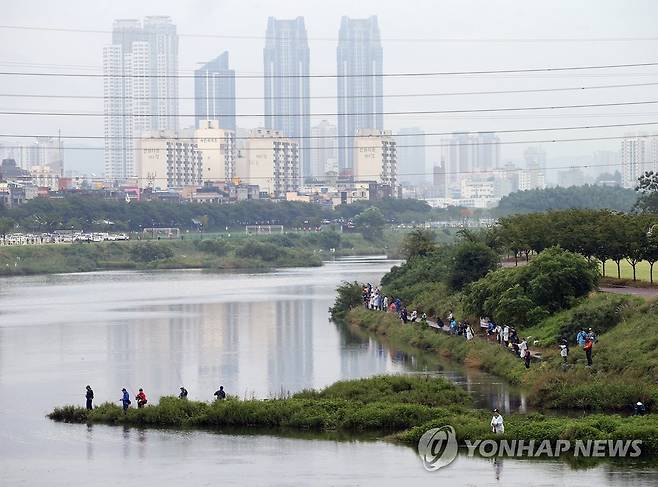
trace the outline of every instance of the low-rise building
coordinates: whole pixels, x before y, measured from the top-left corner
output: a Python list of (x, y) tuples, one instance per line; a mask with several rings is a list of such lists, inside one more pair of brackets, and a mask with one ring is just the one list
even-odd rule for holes
[(269, 129), (259, 128), (250, 131), (249, 137), (246, 141), (245, 147), (237, 161), (235, 175), (239, 182), (249, 185), (258, 185), (262, 195), (274, 198), (285, 198), (286, 192), (297, 191), (300, 185), (300, 165), (299, 146), (298, 142), (285, 136), (281, 131)]
[(358, 182), (374, 182), (382, 186), (389, 186), (391, 195), (397, 196), (398, 180), (397, 147), (396, 142), (390, 130), (359, 129), (354, 140), (354, 154), (353, 181)]

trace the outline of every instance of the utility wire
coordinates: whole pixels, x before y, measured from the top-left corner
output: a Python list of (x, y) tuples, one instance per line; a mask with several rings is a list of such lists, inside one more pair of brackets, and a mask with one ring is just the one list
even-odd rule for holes
[[(457, 143), (427, 144), (423, 144), (395, 145), (396, 148), (440, 147), (467, 146), (511, 145), (524, 144), (555, 143), (566, 142), (598, 141), (599, 140), (618, 140), (628, 138), (628, 136), (610, 136), (606, 137), (593, 137), (562, 139), (550, 139), (496, 142), (479, 142)], [(106, 150), (106, 147), (63, 147), (62, 150)], [(345, 149), (377, 149), (382, 148), (382, 144), (373, 146), (349, 146), (343, 148)], [(120, 147), (122, 148), (111, 148), (110, 151), (125, 152), (131, 152), (138, 149), (132, 148)], [(227, 151), (226, 148), (211, 147), (199, 149), (205, 151)], [(654, 134), (645, 134), (635, 135), (631, 137), (645, 138), (658, 137), (658, 133)], [(266, 151), (273, 151), (272, 147), (255, 147), (247, 150)], [(166, 142), (171, 139), (163, 138), (154, 138), (144, 137), (143, 141), (156, 140), (162, 140)], [(7, 149), (19, 149), (26, 146), (2, 146)], [(312, 150), (317, 149), (326, 149), (326, 147), (307, 147), (306, 149)], [(263, 138), (256, 137), (255, 140), (262, 140)], [(269, 140), (268, 137), (263, 140)], [(147, 149), (153, 149), (151, 146)]]
[[(438, 97), (445, 96), (480, 95), (507, 94), (576, 91), (582, 91), (598, 89), (629, 88), (652, 86), (657, 86), (658, 82), (604, 85), (533, 89), (480, 91), (437, 92), (433, 93), (399, 93), (376, 95), (346, 95), (340, 96), (336, 95), (316, 96), (281, 96), (271, 97), (271, 99), (282, 100), (315, 99), (353, 99), (376, 98)], [(0, 97), (21, 98), (73, 99), (103, 99), (107, 98), (118, 99), (136, 99), (129, 96), (116, 96), (106, 97), (102, 95), (61, 95), (0, 93)], [(263, 96), (243, 97), (174, 97), (158, 96), (156, 97), (137, 97), (141, 100), (263, 100)]]
[[(269, 75), (265, 74), (259, 75), (215, 75), (214, 78), (259, 79), (287, 78), (368, 78), (421, 77), (450, 76), (455, 75), (501, 74), (520, 73), (554, 72), (626, 68), (633, 67), (641, 67), (658, 66), (658, 62), (644, 62), (638, 63), (578, 66), (568, 66), (532, 68), (486, 70), (458, 71), (414, 72), (386, 73), (313, 74)], [(141, 75), (90, 73), (67, 73), (12, 71), (0, 71), (1, 76), (56, 77), (105, 78), (117, 79), (126, 78), (196, 78), (196, 75), (182, 75), (178, 74), (162, 75), (145, 74)]]
[[(401, 115), (417, 115), (463, 113), (498, 112), (544, 110), (602, 107), (625, 106), (656, 104), (658, 100), (646, 100), (642, 101), (588, 104), (541, 106), (511, 107), (491, 108), (461, 109), (437, 110), (403, 111), (361, 112), (347, 113), (301, 113), (279, 114), (236, 114), (235, 117), (256, 117), (260, 118), (267, 117), (275, 118), (296, 117), (319, 117), (352, 116)], [(132, 117), (138, 118), (143, 117), (196, 117), (196, 114), (183, 114), (121, 113), (67, 112), (21, 111), (0, 111), (0, 115), (28, 115), (51, 116), (67, 116)]]
[[(440, 175), (458, 175), (491, 174), (492, 172), (513, 173), (523, 171), (542, 172), (566, 169), (590, 169), (608, 167), (618, 167), (622, 165), (620, 161), (616, 163), (596, 164), (574, 164), (536, 169), (525, 169), (516, 167), (512, 168), (505, 167), (479, 170), (465, 170), (441, 171)], [(94, 182), (122, 182), (127, 180), (144, 181), (153, 181), (168, 180), (171, 178), (161, 177), (148, 177), (128, 176), (124, 178), (80, 177), (83, 179)], [(260, 176), (244, 177), (234, 176), (234, 178), (240, 179), (245, 181), (260, 180), (270, 181), (276, 178)], [(434, 171), (430, 172), (395, 173), (396, 177), (412, 176), (435, 175)], [(381, 177), (381, 173), (377, 174), (369, 174), (359, 175), (359, 178), (377, 178)], [(294, 180), (305, 180), (307, 176), (289, 176), (285, 179)], [(638, 165), (653, 164), (657, 161), (645, 161), (636, 163)]]
[[(652, 36), (637, 36), (633, 37), (592, 37), (588, 38), (570, 37), (503, 38), (497, 37), (481, 38), (431, 38), (427, 37), (415, 38), (402, 38), (388, 37), (380, 38), (381, 41), (396, 42), (422, 43), (426, 42), (431, 43), (441, 42), (452, 43), (546, 43), (554, 42), (563, 43), (588, 42), (646, 42), (657, 41), (658, 37)], [(94, 34), (113, 34), (112, 30), (70, 28), (10, 25), (0, 25), (0, 29), (15, 30)], [(177, 37), (230, 39), (245, 40), (276, 40), (276, 37), (198, 33), (177, 33)], [(307, 37), (308, 41), (322, 41), (363, 42), (359, 39), (326, 37)]]
[[(392, 134), (393, 138), (404, 137), (427, 136), (445, 136), (459, 134), (498, 134), (552, 131), (595, 129), (644, 126), (653, 125), (657, 125), (658, 121), (651, 122), (642, 122), (622, 124), (588, 125), (517, 129), (499, 130), (460, 131), (438, 132), (425, 132)], [(65, 139), (111, 139), (136, 140), (144, 138), (136, 136), (66, 135), (54, 134), (50, 135), (46, 134), (12, 134), (0, 133), (0, 137), (5, 138), (49, 138), (54, 139), (58, 138)], [(335, 134), (335, 135), (298, 136), (293, 139), (350, 139), (364, 136)], [(205, 139), (209, 137), (188, 137), (178, 136), (176, 137), (166, 137), (170, 140), (194, 140)], [(233, 140), (248, 140), (253, 137), (247, 136), (236, 136), (231, 138)], [(283, 136), (274, 136), (270, 138), (274, 139), (288, 139), (291, 137)]]

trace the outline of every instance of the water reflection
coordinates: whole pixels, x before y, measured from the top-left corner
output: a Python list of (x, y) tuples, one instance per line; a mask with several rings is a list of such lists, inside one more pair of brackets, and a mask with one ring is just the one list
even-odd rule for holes
[(655, 471), (645, 466), (603, 465), (577, 472), (561, 461), (539, 463), (505, 460), (505, 468), (483, 459), (458, 458), (454, 465), (434, 477), (423, 470), (413, 449), (384, 442), (342, 437), (276, 437), (238, 432), (222, 434), (57, 424), (44, 419), (45, 412), (62, 403), (84, 403), (84, 384), (92, 384), (98, 402), (119, 400), (121, 387), (145, 389), (152, 403), (163, 395), (176, 394), (182, 384), (189, 390), (191, 398), (208, 400), (221, 383), (232, 394), (261, 397), (309, 387), (321, 387), (341, 379), (397, 372), (438, 374), (464, 386), (483, 407), (497, 406), (505, 411), (526, 409), (524, 395), (489, 375), (460, 368), (431, 356), (329, 324), (327, 314), (337, 284), (344, 279), (375, 282), (390, 266), (391, 262), (362, 260), (332, 263), (321, 269), (294, 269), (268, 274), (213, 275), (196, 272), (126, 272), (0, 279), (1, 318), (0, 327), (0, 485), (39, 485), (47, 478), (49, 485), (105, 485), (143, 485), (143, 477), (158, 485), (202, 484), (216, 478), (233, 485), (291, 484), (296, 485), (413, 484), (488, 485), (528, 485), (528, 479), (541, 479), (546, 484), (655, 485)]

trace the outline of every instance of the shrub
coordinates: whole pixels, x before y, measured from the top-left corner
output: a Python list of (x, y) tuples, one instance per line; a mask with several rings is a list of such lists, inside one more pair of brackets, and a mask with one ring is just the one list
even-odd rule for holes
[(173, 249), (168, 245), (163, 243), (149, 242), (141, 242), (132, 246), (130, 250), (130, 254), (133, 260), (140, 262), (152, 262), (171, 258), (175, 255)]
[(230, 248), (229, 244), (222, 240), (203, 240), (198, 243), (198, 248), (200, 251), (209, 253), (218, 256), (223, 256), (227, 254)]

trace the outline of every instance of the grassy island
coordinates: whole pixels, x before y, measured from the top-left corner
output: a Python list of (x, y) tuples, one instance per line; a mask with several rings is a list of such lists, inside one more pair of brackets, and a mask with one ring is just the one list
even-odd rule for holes
[(425, 376), (403, 376), (397, 375), (338, 382), (322, 390), (305, 390), (287, 397), (267, 400), (241, 400), (230, 396), (227, 400), (209, 403), (163, 397), (157, 405), (148, 405), (141, 409), (130, 408), (125, 414), (117, 404), (105, 403), (90, 411), (78, 406), (67, 406), (56, 409), (47, 416), (58, 422), (119, 425), (146, 427), (202, 428), (216, 430), (231, 427), (247, 427), (276, 434), (285, 430), (322, 432), (337, 431), (349, 433), (376, 432), (394, 441), (415, 445), (423, 432), (430, 428), (448, 425), (454, 426), (460, 445), (466, 440), (505, 439), (543, 440), (632, 439), (642, 440), (642, 454), (655, 455), (658, 451), (658, 416), (628, 417), (595, 415), (579, 418), (549, 417), (538, 414), (505, 416), (506, 430), (504, 435), (493, 436), (489, 428), (490, 412), (473, 408), (470, 397), (460, 388), (442, 379)]

